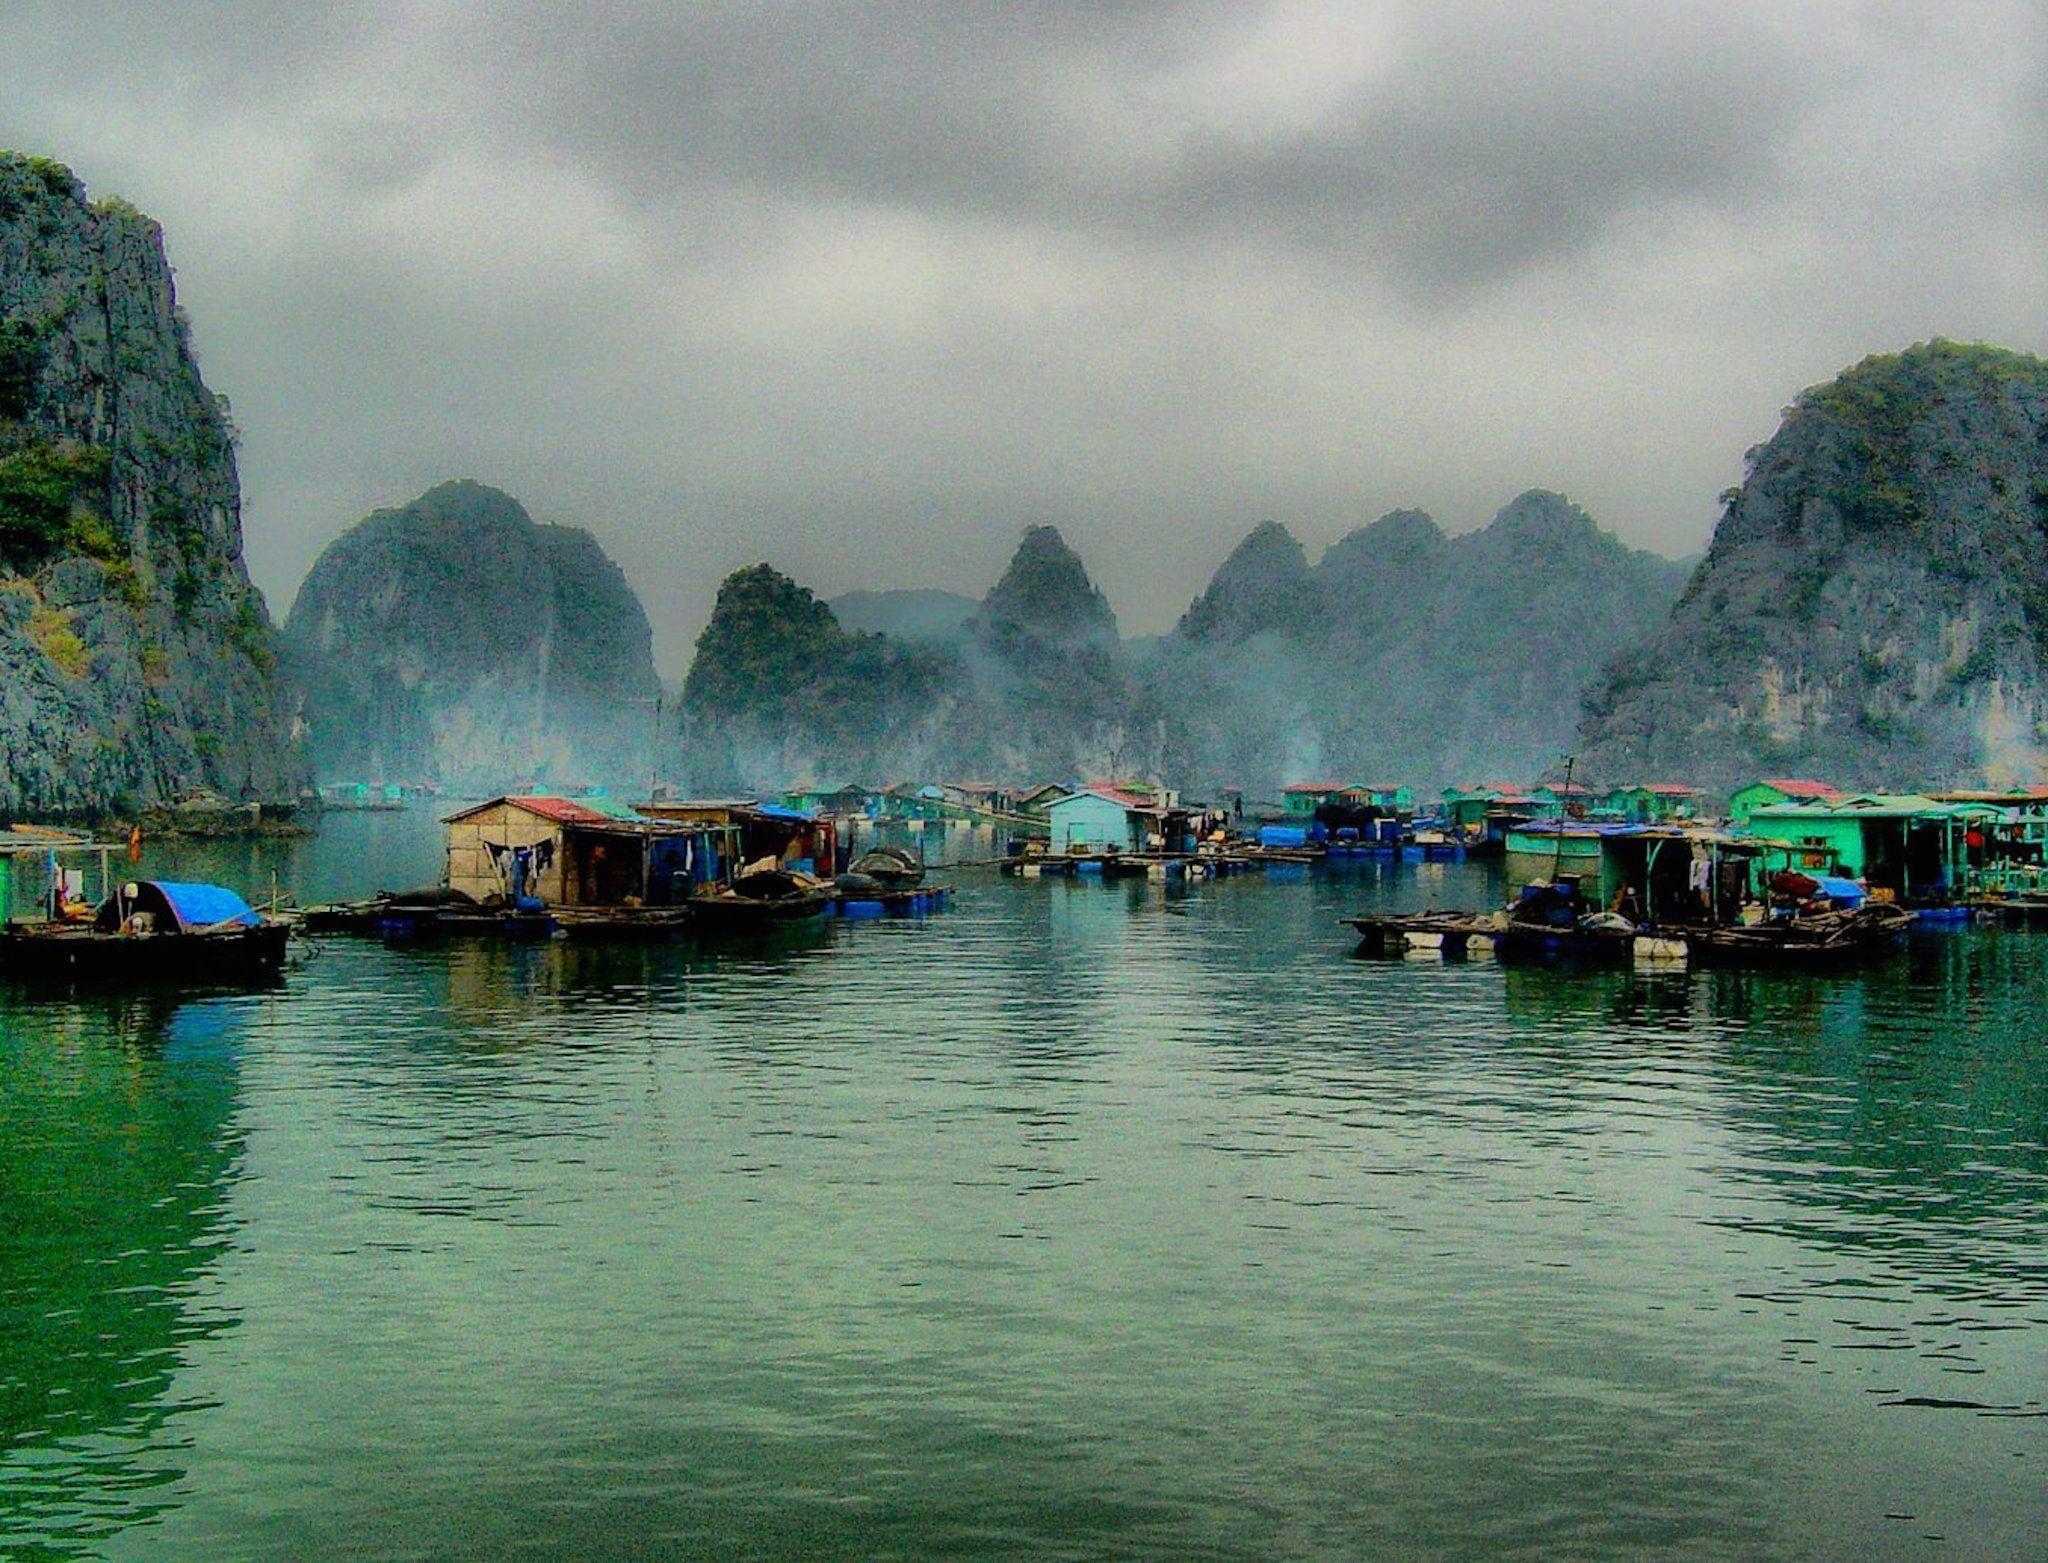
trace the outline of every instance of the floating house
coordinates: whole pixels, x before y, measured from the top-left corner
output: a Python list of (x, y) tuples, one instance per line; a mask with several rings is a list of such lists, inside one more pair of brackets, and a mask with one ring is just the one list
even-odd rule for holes
[(1414, 806), (1414, 795), (1411, 787), (1383, 784), (1351, 783), (1340, 789), (1334, 800), (1355, 808), (1375, 808), (1387, 813), (1406, 814), (1412, 813)]
[(1739, 837), (1725, 831), (1692, 825), (1653, 825), (1554, 819), (1513, 826), (1506, 836), (1506, 865), (1511, 885), (1576, 881), (1582, 902), (1595, 907), (1619, 907), (1639, 921), (1693, 922), (1731, 920), (1745, 899), (1760, 893), (1769, 871), (1798, 866), (1820, 875), (1833, 872), (1821, 855), (1781, 841)]
[(1548, 815), (1582, 819), (1598, 805), (1599, 800), (1591, 788), (1582, 783), (1566, 782), (1543, 784), (1530, 789), (1530, 797), (1535, 800), (1540, 811)]
[(1689, 785), (1673, 783), (1639, 783), (1616, 788), (1601, 801), (1604, 809), (1618, 819), (1631, 823), (1689, 822), (1699, 816), (1704, 799), (1703, 790)]
[(1012, 799), (1009, 789), (992, 783), (976, 781), (940, 783), (940, 787), (946, 801), (968, 814), (1006, 813), (1011, 811)]
[(1972, 827), (1996, 818), (1999, 810), (1985, 803), (1947, 803), (1918, 794), (1858, 794), (1823, 802), (1750, 805), (1745, 828), (1755, 835), (1780, 838), (1812, 853), (1817, 868), (1821, 854), (1831, 854), (1841, 873), (1908, 899), (1942, 899), (1962, 889)]
[(1446, 787), (1441, 794), (1443, 815), (1447, 829), (1457, 834), (1495, 836), (1502, 834), (1508, 824), (1527, 820), (1540, 812), (1540, 806), (1515, 785), (1503, 782), (1488, 782), (1465, 787)]
[(739, 867), (762, 865), (827, 877), (840, 871), (838, 833), (834, 822), (777, 804), (750, 799), (658, 800), (640, 806), (639, 813), (655, 821), (731, 830), (738, 845)]
[(1334, 800), (1344, 791), (1346, 783), (1332, 781), (1303, 781), (1286, 785), (1282, 790), (1283, 808), (1287, 818), (1305, 821), (1313, 817), (1317, 809)]
[(1730, 796), (1728, 813), (1731, 824), (1739, 826), (1747, 822), (1753, 809), (1774, 805), (1833, 803), (1841, 800), (1846, 794), (1829, 784), (1809, 779), (1770, 779), (1756, 781), (1735, 790)]
[(2020, 896), (2036, 902), (2048, 896), (2048, 787), (2037, 786), (1999, 791), (1948, 792), (1936, 795), (1937, 801), (1992, 811), (1973, 819), (1965, 828), (1963, 888), (1971, 899), (2004, 900)]
[(1053, 803), (1048, 810), (1051, 830), (1050, 850), (1056, 854), (1076, 855), (1110, 853), (1180, 852), (1190, 850), (1190, 813), (1156, 794), (1142, 794), (1104, 783), (1090, 783)]
[(927, 822), (963, 817), (959, 807), (948, 803), (943, 789), (935, 785), (905, 782), (893, 785), (885, 790), (876, 801), (877, 817), (906, 821)]
[(794, 791), (781, 795), (784, 806), (804, 814), (844, 817), (872, 814), (877, 801), (876, 791), (851, 781), (836, 788), (817, 788)]
[(686, 901), (697, 885), (729, 876), (738, 853), (738, 834), (723, 826), (626, 817), (590, 802), (549, 795), (506, 795), (446, 815), (446, 885), (480, 903), (536, 900), (552, 906), (664, 906)]
[(1051, 805), (1072, 794), (1075, 789), (1055, 784), (1044, 784), (1018, 792), (1013, 801), (1015, 811), (1029, 819), (1042, 822), (1049, 822)]

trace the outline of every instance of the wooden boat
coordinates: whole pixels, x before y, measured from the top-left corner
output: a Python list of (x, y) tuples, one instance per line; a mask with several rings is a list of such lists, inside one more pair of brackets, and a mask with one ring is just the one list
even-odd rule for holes
[(1398, 956), (1412, 949), (1439, 949), (1446, 958), (1458, 958), (1479, 949), (1490, 949), (1499, 930), (1492, 919), (1462, 913), (1431, 911), (1408, 915), (1364, 916), (1340, 920), (1359, 935), (1359, 953)]
[(485, 905), (458, 891), (437, 887), (407, 892), (383, 892), (369, 901), (310, 906), (299, 913), (299, 926), (311, 934), (347, 933), (377, 937), (394, 944), (429, 943), (448, 938), (488, 937), (515, 940), (547, 939), (556, 931), (556, 919), (539, 902), (519, 906)]
[(887, 889), (907, 889), (923, 883), (927, 868), (919, 858), (900, 848), (878, 847), (863, 853), (849, 864), (849, 873), (869, 877)]
[(1754, 924), (1680, 930), (1692, 959), (1700, 964), (1794, 970), (1825, 970), (1864, 963), (1896, 952), (1913, 921), (1912, 912), (1897, 905), (1874, 903), (1849, 911), (1816, 912)]
[(741, 875), (726, 885), (699, 894), (685, 903), (691, 934), (713, 938), (751, 935), (799, 925), (822, 918), (832, 900), (832, 892), (811, 882), (773, 869)]
[(557, 933), (569, 942), (588, 944), (645, 944), (666, 942), (681, 937), (691, 922), (686, 907), (662, 907), (595, 907), (555, 908), (552, 915)]
[(78, 984), (161, 983), (247, 986), (276, 980), (284, 969), (290, 928), (285, 922), (258, 914), (236, 893), (208, 883), (132, 880), (101, 904), (91, 922), (13, 923), (0, 932), (0, 974), (22, 983)]

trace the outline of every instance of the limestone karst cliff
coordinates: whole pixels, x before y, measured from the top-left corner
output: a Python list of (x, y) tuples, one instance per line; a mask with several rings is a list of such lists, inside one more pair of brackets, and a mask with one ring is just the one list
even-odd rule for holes
[(227, 404), (204, 385), (157, 224), (118, 199), (92, 202), (67, 168), (44, 160), (0, 152), (0, 813), (87, 814), (170, 802), (187, 789), (206, 788), (233, 800), (292, 800), (306, 779), (280, 682), (274, 630), (243, 562), (240, 492)]
[(1029, 528), (1003, 576), (959, 628), (939, 637), (849, 632), (826, 603), (764, 563), (727, 577), (685, 683), (684, 773), (700, 786), (757, 789), (855, 778), (1067, 776), (1116, 770), (1125, 762), (1136, 694), (1109, 606), (1056, 528)]
[(1014, 778), (1113, 775), (1156, 766), (1156, 756), (1148, 752), (1149, 714), (1119, 637), (1116, 616), (1079, 557), (1056, 528), (1041, 524), (1027, 529), (1006, 569), (969, 624), (965, 660), (972, 690), (952, 725), (951, 739), (961, 768), (976, 776)]
[(654, 770), (656, 681), (646, 614), (615, 562), (581, 529), (535, 524), (515, 499), (479, 482), (440, 484), (404, 507), (376, 512), (327, 546), (300, 589), (283, 631), (289, 662), (305, 694), (307, 744), (320, 778), (433, 783), (471, 792), (591, 782), (644, 791)]
[(959, 663), (948, 650), (846, 630), (826, 603), (765, 563), (736, 571), (722, 582), (711, 619), (700, 636), (683, 691), (683, 746), (679, 772), (701, 789), (717, 792), (756, 790), (905, 768), (915, 771), (938, 759), (933, 736), (959, 692)]
[(1773, 438), (1750, 452), (1746, 480), (1729, 494), (1709, 550), (1661, 630), (1616, 659), (1588, 694), (1581, 746), (1587, 762), (1612, 773), (1671, 773), (1726, 785), (1757, 773), (1816, 774), (1859, 786), (2038, 781), (2048, 754), (2048, 363), (2003, 349), (1935, 341), (1867, 360), (1797, 397)]

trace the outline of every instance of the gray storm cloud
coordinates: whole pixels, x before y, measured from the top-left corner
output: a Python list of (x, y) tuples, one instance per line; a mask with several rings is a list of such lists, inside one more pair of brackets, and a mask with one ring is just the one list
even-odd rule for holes
[(1027, 523), (1061, 524), (1134, 631), (1164, 628), (1254, 522), (1286, 520), (1315, 551), (1385, 509), (1416, 504), (1461, 530), (1531, 485), (1563, 489), (1634, 544), (1685, 553), (1703, 544), (1721, 490), (1794, 392), (1867, 353), (1937, 334), (2043, 347), (2041, 24), (2031, 6), (1511, 4), (380, 5), (123, 7), (19, 2), (0, 11), (0, 143), (70, 161), (96, 194), (122, 194), (164, 221), (209, 379), (238, 409), (252, 567), (280, 613), (321, 545), (360, 516), (457, 475), (510, 488), (540, 517), (592, 527), (647, 600), (664, 671), (678, 674), (722, 574), (765, 556), (825, 592), (898, 584), (985, 590)]

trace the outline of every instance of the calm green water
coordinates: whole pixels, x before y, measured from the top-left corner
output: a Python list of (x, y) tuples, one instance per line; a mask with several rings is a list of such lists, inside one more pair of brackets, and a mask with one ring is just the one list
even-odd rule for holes
[[(278, 995), (79, 1003), (0, 998), (0, 1529), (13, 1555), (140, 1557), (2042, 1557), (2048, 1528), (2048, 936), (1978, 932), (1921, 941), (1896, 968), (1848, 979), (1594, 974), (1351, 960), (1340, 911), (1484, 896), (1468, 870), (1414, 869), (1194, 888), (969, 879), (948, 916), (833, 927), (757, 956), (478, 947), (412, 952), (334, 941)], [(430, 828), (382, 815), (293, 846), (199, 854), (208, 870), (256, 889), (275, 867), (308, 898), (433, 877)]]

